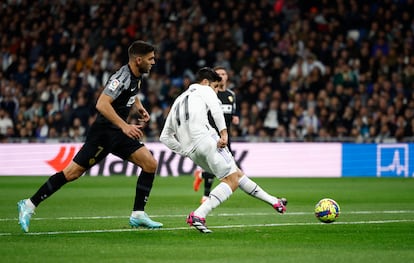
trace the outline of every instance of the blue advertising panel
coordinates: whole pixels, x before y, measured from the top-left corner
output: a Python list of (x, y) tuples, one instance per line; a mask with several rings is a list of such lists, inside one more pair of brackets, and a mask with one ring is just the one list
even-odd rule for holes
[(342, 151), (342, 177), (414, 177), (414, 144), (343, 144)]

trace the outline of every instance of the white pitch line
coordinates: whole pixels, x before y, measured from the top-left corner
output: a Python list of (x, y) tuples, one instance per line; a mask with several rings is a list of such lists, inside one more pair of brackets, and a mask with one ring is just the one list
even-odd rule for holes
[[(40, 218), (34, 217), (31, 219), (32, 221), (51, 220), (90, 220), (113, 219), (120, 219), (129, 218), (129, 216), (81, 216), (79, 217), (68, 217), (46, 218)], [(341, 211), (341, 214), (400, 214), (407, 214), (414, 213), (414, 210), (390, 210), (388, 211)], [(275, 215), (275, 213), (217, 213), (213, 213), (209, 216), (225, 216), (223, 217), (232, 216), (264, 216)], [(188, 215), (180, 214), (173, 215), (169, 214), (170, 215), (151, 215), (151, 217), (156, 218), (168, 218), (185, 217)], [(315, 214), (312, 212), (288, 212), (282, 215), (283, 216), (311, 215)], [(18, 218), (0, 218), (0, 222), (3, 221), (16, 221)]]
[[(321, 225), (345, 225), (368, 224), (378, 224), (401, 223), (407, 223), (414, 222), (414, 218), (413, 220), (385, 220), (365, 221), (343, 222), (338, 221), (330, 224), (325, 224), (320, 222), (314, 223), (304, 222), (306, 223), (286, 223), (264, 224), (238, 225), (212, 226), (208, 227), (211, 229), (227, 229), (236, 228), (259, 227), (271, 227), (294, 226), (298, 226)], [(30, 232), (25, 234), (24, 235), (32, 235), (36, 236), (41, 235), (50, 235), (73, 234), (77, 234), (100, 233), (116, 233), (123, 232), (146, 231), (163, 231), (192, 230), (193, 232), (193, 228), (189, 227), (177, 227), (175, 228), (166, 228), (154, 229), (154, 230), (142, 228), (136, 229), (131, 228), (129, 229), (112, 229), (90, 230), (85, 230), (63, 231), (41, 232)], [(0, 237), (1, 236), (23, 235), (23, 234), (7, 233), (0, 233)]]

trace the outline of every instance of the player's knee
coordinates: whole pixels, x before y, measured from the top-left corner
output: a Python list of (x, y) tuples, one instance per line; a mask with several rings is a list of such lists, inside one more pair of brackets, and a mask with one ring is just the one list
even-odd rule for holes
[(72, 168), (62, 170), (65, 177), (68, 182), (73, 181), (79, 178), (85, 171), (85, 169), (77, 169), (72, 167)]
[(63, 173), (67, 181), (73, 181), (79, 178), (86, 170), (86, 169), (73, 162), (72, 161), (63, 171)]
[(222, 181), (228, 184), (231, 188), (233, 192), (238, 188), (239, 182), (239, 177), (241, 172), (240, 171), (236, 171), (223, 179)]
[(145, 171), (148, 172), (150, 172), (155, 173), (158, 165), (158, 163), (155, 158), (150, 158), (145, 162), (143, 163), (141, 168)]

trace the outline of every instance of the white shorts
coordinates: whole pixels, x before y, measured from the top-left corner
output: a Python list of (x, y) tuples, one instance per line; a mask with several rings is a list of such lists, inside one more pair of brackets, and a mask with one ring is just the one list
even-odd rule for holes
[(211, 173), (215, 175), (218, 179), (222, 179), (235, 172), (238, 170), (235, 160), (231, 153), (227, 147), (223, 148), (218, 148), (216, 139), (212, 137), (208, 137), (202, 140), (196, 148), (196, 150), (188, 155), (190, 159), (206, 171)]

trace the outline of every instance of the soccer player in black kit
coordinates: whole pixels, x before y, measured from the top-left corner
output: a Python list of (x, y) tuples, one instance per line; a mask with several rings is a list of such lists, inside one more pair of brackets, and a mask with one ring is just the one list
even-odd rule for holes
[[(225, 67), (218, 66), (213, 69), (222, 79), (220, 87), (217, 95), (222, 104), (222, 108), (224, 115), (227, 128), (229, 136), (228, 141), (228, 147), (231, 153), (232, 152), (230, 140), (230, 132), (231, 124), (239, 125), (239, 119), (236, 113), (236, 98), (235, 93), (227, 88), (228, 77), (228, 73)], [(202, 196), (201, 203), (202, 203), (207, 199), (209, 195), (214, 181), (215, 175), (201, 170), (202, 169), (195, 169), (194, 175), (193, 190), (198, 191), (201, 183), (204, 179), (204, 195)], [(211, 117), (209, 115), (209, 120), (213, 127), (216, 127)]]
[[(97, 100), (96, 107), (98, 114), (88, 133), (84, 144), (68, 166), (50, 177), (38, 190), (32, 197), (18, 201), (19, 223), (24, 232), (29, 232), (30, 219), (38, 205), (68, 182), (78, 179), (83, 173), (102, 160), (110, 153), (129, 161), (142, 168), (141, 172), (137, 180), (135, 198), (133, 207), (129, 222), (132, 227), (161, 228), (162, 224), (153, 220), (143, 211), (151, 191), (158, 163), (148, 149), (140, 140), (143, 136), (142, 128), (150, 118), (149, 114), (143, 106), (138, 96), (143, 74), (148, 73), (155, 62), (155, 47), (149, 43), (139, 40), (132, 43), (128, 49), (129, 61), (110, 77), (103, 91)], [(140, 117), (138, 124), (128, 124), (127, 119), (131, 109), (136, 110)]]

